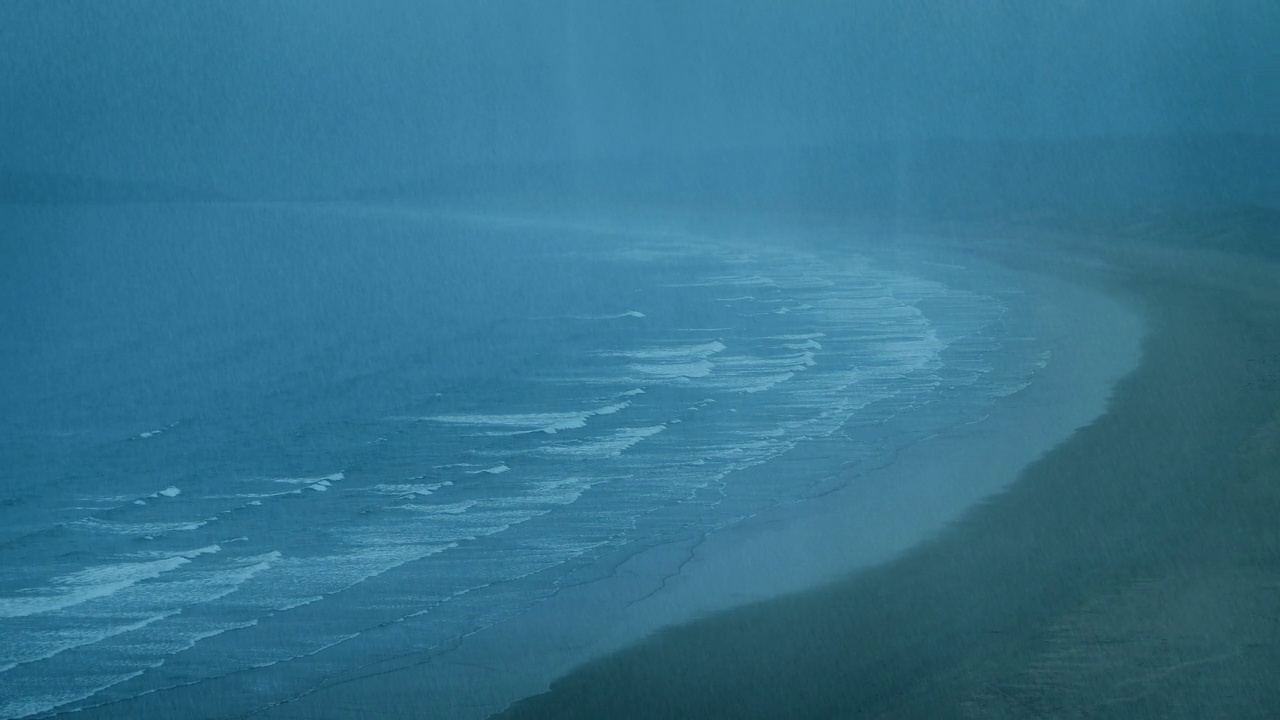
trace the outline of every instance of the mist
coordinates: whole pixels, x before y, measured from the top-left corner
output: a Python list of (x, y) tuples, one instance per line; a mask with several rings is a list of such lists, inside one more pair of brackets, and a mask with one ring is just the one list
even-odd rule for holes
[(1280, 718), (1278, 610), (1280, 496), (1280, 3), (1264, 1), (550, 0), (327, 1), (7, 0), (0, 4), (0, 719), (199, 719), (923, 717)]
[[(685, 190), (754, 197), (820, 193), (837, 202), (955, 205), (989, 182), (998, 193), (1038, 176), (1035, 201), (1105, 183), (1134, 188), (1246, 175), (1274, 190), (1274, 170), (1257, 160), (1253, 142), (1274, 151), (1274, 100), (1280, 77), (1271, 56), (1280, 15), (1270, 2), (1151, 2), (1116, 3), (746, 2), (461, 2), (344, 4), (7, 2), (0, 25), (7, 172), (132, 184), (143, 192), (249, 199), (392, 196), (425, 199), (459, 192), (516, 195), (552, 188), (546, 195), (649, 194), (673, 182), (683, 191), (653, 200), (679, 202)], [(736, 168), (755, 164), (764, 170), (745, 180)], [(42, 192), (12, 180), (7, 192)], [(980, 187), (956, 198), (960, 185)], [(1240, 188), (1258, 197), (1264, 187)]]

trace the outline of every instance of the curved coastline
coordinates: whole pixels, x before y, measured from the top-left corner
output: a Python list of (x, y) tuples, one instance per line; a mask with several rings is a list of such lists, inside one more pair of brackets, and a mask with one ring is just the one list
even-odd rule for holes
[[(546, 693), (515, 703), (501, 717), (1038, 717), (1048, 715), (1104, 717), (1271, 717), (1280, 705), (1280, 693), (1266, 680), (1280, 672), (1274, 621), (1280, 546), (1272, 525), (1280, 500), (1274, 481), (1280, 460), (1280, 390), (1274, 362), (1280, 351), (1280, 294), (1274, 290), (1275, 267), (1220, 256), (1169, 251), (1151, 247), (1107, 251), (1122, 271), (1108, 282), (1113, 291), (1134, 298), (1151, 324), (1139, 369), (1118, 383), (1108, 411), (1023, 469), (1015, 486), (968, 511), (960, 522), (894, 560), (809, 591), (761, 602), (668, 630), (560, 677)], [(1045, 259), (1009, 246), (995, 250), (1007, 262), (1035, 268)]]
[(887, 466), (850, 470), (835, 490), (816, 498), (784, 505), (706, 537), (691, 535), (631, 556), (609, 572), (581, 578), (529, 612), (466, 637), (454, 647), (427, 657), (398, 658), (330, 681), (307, 694), (256, 713), (260, 717), (352, 717), (369, 715), (447, 718), (483, 718), (522, 698), (536, 694), (583, 663), (608, 656), (670, 626), (817, 587), (888, 561), (942, 531), (973, 505), (1012, 483), (1022, 468), (1103, 412), (1113, 384), (1136, 365), (1142, 323), (1133, 311), (1105, 293), (1034, 272), (1034, 299), (1019, 299), (1033, 325), (1049, 335), (1055, 359), (1028, 389), (1002, 399), (986, 419), (954, 428), (904, 450)]

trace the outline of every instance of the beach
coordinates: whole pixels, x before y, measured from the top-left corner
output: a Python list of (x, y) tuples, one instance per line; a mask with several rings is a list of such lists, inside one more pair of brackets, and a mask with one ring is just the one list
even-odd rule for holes
[[(1280, 538), (1277, 529), (1280, 467), (1280, 298), (1274, 288), (1275, 268), (1262, 259), (1163, 249), (1153, 244), (1119, 248), (1096, 245), (1118, 268), (1106, 285), (1138, 306), (1148, 328), (1139, 367), (1117, 384), (1106, 413), (1025, 468), (1014, 485), (968, 511), (944, 532), (894, 560), (813, 590), (759, 603), (676, 628), (578, 669), (501, 715), (508, 718), (629, 717), (1275, 717), (1280, 695), (1270, 680), (1280, 674)], [(1043, 260), (1008, 245), (1005, 261), (1031, 267)]]
[[(1280, 699), (1265, 680), (1280, 669), (1280, 606), (1277, 468), (1280, 437), (1280, 294), (1273, 288), (1274, 268), (1259, 259), (1142, 243), (1111, 244), (1074, 235), (1022, 239), (1026, 229), (984, 227), (931, 232), (893, 246), (904, 270), (922, 270), (921, 259), (977, 290), (1016, 292), (991, 278), (1017, 279), (1019, 327), (1033, 327), (1053, 357), (1027, 386), (1002, 398), (984, 415), (915, 442), (871, 464), (848, 464), (816, 495), (778, 505), (711, 533), (694, 526), (638, 553), (628, 547), (577, 570), (534, 607), (424, 652), (399, 653), (334, 672), (299, 692), (263, 687), (252, 673), (207, 680), (78, 711), (76, 717), (434, 718), (771, 717), (1271, 717)], [(768, 472), (810, 473), (825, 446), (819, 443), (807, 453), (769, 463)], [(283, 698), (266, 706), (250, 701), (243, 687)], [(412, 633), (412, 625), (391, 625), (384, 632)]]
[(907, 718), (1280, 718), (1280, 139), (1272, 109), (1279, 92), (1280, 3), (742, 2), (187, 3), (105, 0), (0, 3), (0, 53), (13, 69), (0, 85), (7, 152), (0, 169), (0, 720), (515, 720)]
[[(717, 218), (694, 229), (662, 230), (620, 214), (581, 224), (500, 213), (454, 223), (363, 208), (228, 206), (102, 208), (18, 213), (35, 234), (70, 219), (90, 222), (111, 239), (102, 252), (148, 267), (184, 232), (208, 269), (178, 283), (140, 285), (114, 274), (116, 303), (97, 322), (69, 313), (116, 344), (97, 366), (109, 379), (142, 366), (158, 334), (121, 319), (182, 302), (195, 282), (211, 289), (250, 278), (281, 293), (244, 294), (254, 311), (205, 309), (211, 328), (188, 328), (190, 354), (131, 383), (83, 377), (93, 413), (126, 410), (119, 398), (146, 392), (165, 404), (101, 423), (102, 445), (65, 456), (96, 473), (59, 494), (28, 493), (6, 505), (7, 585), (22, 590), (1, 600), (7, 635), (3, 716), (80, 713), (82, 717), (224, 717), (263, 712), (365, 715), (365, 697), (399, 697), (396, 687), (430, 686), (430, 717), (484, 716), (546, 688), (555, 677), (670, 625), (819, 584), (907, 549), (1013, 478), (1020, 466), (1102, 411), (1110, 384), (1137, 362), (1137, 317), (1096, 293), (994, 265), (938, 243), (845, 228), (827, 236), (803, 226), (760, 228), (749, 238)], [(333, 303), (329, 289), (353, 269), (381, 280), (373, 293), (352, 285)], [(292, 272), (303, 237), (329, 248), (304, 274)], [(37, 411), (60, 404), (31, 400), (29, 435), (58, 437)], [(14, 474), (34, 490), (52, 465), (34, 459)], [(52, 346), (45, 355), (73, 366), (81, 358), (74, 346)], [(1027, 409), (1043, 402), (1055, 407), (1053, 422), (1034, 424)], [(459, 285), (476, 266), (485, 268), (485, 283)], [(1036, 427), (1039, 436), (1004, 437), (1017, 427)], [(347, 240), (385, 232), (379, 244)], [(243, 243), (217, 241), (231, 227)], [(120, 494), (102, 495), (103, 475)], [(997, 473), (986, 456), (1007, 458)]]
[[(847, 679), (842, 663), (865, 660), (871, 669), (888, 670), (885, 659), (928, 664), (943, 658), (919, 648), (971, 627), (949, 608), (952, 601), (980, 606), (983, 594), (999, 595), (999, 579), (984, 579), (968, 563), (983, 559), (981, 544), (954, 537), (987, 525), (977, 517), (1018, 494), (1024, 469), (1106, 413), (1117, 383), (1137, 368), (1149, 322), (1138, 295), (1105, 290), (1092, 266), (1075, 266), (1043, 253), (1015, 254), (998, 260), (1024, 274), (1030, 293), (1017, 304), (1053, 349), (1053, 360), (1029, 387), (1002, 400), (989, 415), (918, 442), (874, 467), (848, 467), (831, 492), (805, 501), (785, 504), (709, 536), (697, 532), (614, 563), (602, 561), (530, 611), (480, 631), (441, 651), (398, 658), (337, 676), (301, 695), (256, 713), (254, 717), (486, 717), (526, 697), (509, 712), (514, 717), (610, 717), (825, 716), (812, 702), (841, 701)], [(884, 613), (904, 612), (913, 626), (927, 609), (942, 616), (920, 621), (941, 624), (928, 638), (906, 629), (891, 643)], [(1031, 531), (1043, 524), (1044, 508), (1027, 516), (1017, 545), (1055, 540)], [(948, 558), (939, 566), (920, 565), (927, 549), (943, 545), (959, 552), (965, 563)], [(934, 248), (927, 256), (955, 261), (957, 249), (935, 240), (914, 242), (908, 255), (921, 255), (921, 242)], [(997, 549), (1012, 550), (1007, 528), (998, 534)], [(967, 637), (953, 639), (956, 648), (969, 646)], [(891, 589), (885, 578), (906, 584)], [(792, 688), (811, 700), (786, 694)]]

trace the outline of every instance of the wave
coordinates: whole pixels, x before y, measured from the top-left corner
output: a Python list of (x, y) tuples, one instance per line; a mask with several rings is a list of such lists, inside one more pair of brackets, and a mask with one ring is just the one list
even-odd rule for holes
[(543, 446), (535, 451), (541, 454), (586, 459), (598, 459), (618, 457), (624, 452), (642, 441), (666, 430), (668, 426), (664, 425), (636, 428), (624, 428), (604, 437), (577, 443)]
[[(411, 569), (432, 584), (397, 583), (394, 597), (381, 592), (399, 581), (395, 573), (307, 612), (355, 624), (397, 606), (437, 610), (440, 602), (484, 583), (501, 582), (533, 565), (563, 563), (581, 549), (616, 541), (618, 528), (630, 527), (642, 542), (650, 527), (634, 520), (645, 512), (664, 522), (660, 503), (691, 500), (690, 488), (709, 488), (695, 498), (709, 507), (723, 498), (770, 498), (767, 483), (733, 485), (730, 473), (791, 449), (799, 440), (831, 433), (866, 403), (889, 397), (892, 412), (916, 402), (950, 337), (931, 335), (930, 320), (909, 308), (926, 289), (891, 297), (899, 288), (883, 278), (836, 284), (789, 265), (795, 258), (766, 256), (761, 264), (744, 255), (702, 285), (743, 285), (688, 293), (696, 301), (718, 302), (683, 329), (625, 320), (646, 317), (639, 311), (574, 318), (617, 322), (606, 335), (577, 332), (597, 325), (564, 323), (587, 342), (623, 331), (656, 334), (625, 338), (622, 346), (576, 349), (588, 358), (614, 358), (565, 381), (609, 384), (599, 399), (567, 406), (576, 412), (507, 413), (502, 405), (432, 406), (441, 415), (411, 419), (455, 427), (396, 428), (413, 450), (384, 463), (392, 451), (360, 448), (355, 464), (384, 483), (359, 487), (365, 506), (330, 503), (343, 476), (260, 478), (236, 489), (273, 491), (235, 496), (252, 500), (306, 493), (307, 502), (325, 505), (325, 513), (304, 518), (293, 512), (276, 537), (292, 544), (275, 552), (240, 560), (228, 542), (222, 556), (135, 582), (107, 600), (48, 619), (93, 622), (102, 638), (129, 635), (92, 650), (95, 659), (109, 659), (108, 648), (127, 660), (65, 689), (68, 697), (101, 680), (134, 677), (178, 646), (189, 646), (232, 628), (200, 618), (226, 612), (258, 612), (264, 624), (244, 642), (233, 636), (170, 662), (172, 672), (209, 673), (220, 663), (259, 668), (325, 645), (305, 624), (267, 616), (321, 600), (395, 568), (551, 513), (557, 514), (488, 543), (475, 543)], [(114, 533), (195, 529), (205, 523), (120, 523), (91, 520), (86, 526)], [(434, 628), (507, 611), (476, 604), (454, 615), (444, 610)], [(24, 656), (56, 649), (24, 622)], [(50, 581), (34, 600), (55, 600), (82, 587)], [(730, 303), (749, 300), (761, 314), (749, 321), (738, 319)], [(233, 593), (236, 597), (202, 611), (165, 613)], [(103, 695), (123, 694), (167, 680), (149, 676)], [(572, 508), (592, 486), (625, 477), (589, 501)], [(121, 565), (173, 562), (176, 556), (157, 552)], [(409, 477), (417, 464), (453, 471)], [(32, 701), (65, 690), (33, 685)], [(729, 394), (777, 390), (763, 401)], [(517, 461), (517, 471), (496, 481), (482, 476), (511, 472), (505, 459)], [(489, 437), (534, 434), (518, 444)], [(179, 504), (151, 499), (158, 509), (182, 510)], [(221, 657), (232, 644), (254, 653)], [(0, 648), (0, 672), (16, 667)], [(669, 428), (681, 438), (664, 437), (640, 446)], [(323, 545), (308, 525), (322, 522)], [(258, 533), (256, 523), (226, 533)], [(675, 308), (687, 300), (680, 296), (663, 299)], [(529, 551), (482, 554), (515, 546)], [(648, 473), (632, 472), (642, 458)], [(484, 464), (447, 462), (475, 458)], [(194, 484), (187, 491), (206, 499)], [(546, 378), (538, 366), (530, 376)]]
[(513, 428), (507, 431), (492, 431), (486, 434), (496, 436), (516, 435), (541, 432), (547, 434), (555, 434), (562, 431), (585, 427), (591, 417), (614, 414), (620, 412), (631, 405), (629, 399), (609, 405), (577, 412), (551, 413), (475, 414), (442, 415), (419, 418), (427, 421), (460, 426)]
[(602, 482), (598, 479), (580, 478), (577, 477), (538, 483), (534, 486), (536, 492), (530, 500), (535, 503), (540, 504), (569, 505), (577, 501), (585, 491)]
[(451, 486), (452, 481), (444, 481), (439, 483), (425, 484), (378, 484), (371, 489), (378, 494), (402, 497), (423, 496), (429, 496), (442, 487)]
[(777, 314), (781, 315), (813, 309), (815, 306), (805, 303), (800, 305), (790, 306), (783, 306), (774, 310), (772, 314)]
[(74, 690), (66, 689), (50, 692), (46, 686), (39, 694), (24, 694), (19, 698), (0, 702), (0, 716), (8, 718), (23, 718), (46, 712), (66, 704), (89, 698), (105, 689), (143, 674), (144, 669), (122, 675), (109, 677), (105, 681), (98, 679), (99, 684), (91, 688)]
[(498, 465), (480, 470), (467, 471), (467, 474), (472, 475), (484, 474), (495, 475), (504, 473), (509, 471), (510, 469), (506, 464), (499, 464)]
[(146, 536), (153, 536), (176, 532), (183, 532), (195, 530), (207, 525), (211, 519), (185, 522), (151, 522), (131, 523), (101, 520), (97, 518), (87, 518), (76, 522), (72, 525), (121, 535)]
[(327, 488), (331, 483), (341, 481), (345, 479), (345, 474), (341, 472), (318, 477), (297, 477), (275, 478), (267, 478), (268, 481), (277, 483), (297, 485), (307, 485), (324, 484)]
[[(51, 690), (51, 684), (39, 678), (36, 691), (24, 693), (20, 700), (0, 704), (0, 715), (12, 718), (20, 718), (47, 712), (62, 706), (92, 697), (109, 688), (140, 676), (149, 670), (165, 665), (165, 658), (157, 662), (151, 662), (137, 670), (121, 670), (112, 675), (110, 670), (78, 675), (70, 681), (57, 685), (57, 689)], [(153, 651), (163, 646), (166, 658), (193, 647), (202, 641), (232, 630), (248, 628), (258, 624), (258, 619), (250, 621), (226, 624), (187, 636), (166, 638), (159, 644), (149, 646)], [(143, 632), (153, 623), (144, 623), (135, 628), (134, 632)]]
[(178, 614), (176, 610), (159, 614), (134, 622), (103, 628), (79, 629), (61, 629), (54, 631), (46, 631), (42, 641), (24, 648), (25, 654), (13, 644), (0, 651), (5, 654), (0, 660), (6, 664), (0, 665), (0, 674), (22, 665), (47, 660), (70, 650), (99, 642), (126, 633), (135, 631)]
[(610, 320), (626, 318), (646, 318), (645, 313), (634, 310), (629, 310), (621, 313), (605, 315), (586, 315), (572, 316), (572, 319), (581, 320), (589, 320), (593, 321), (600, 320)]
[(406, 504), (395, 506), (397, 509), (408, 510), (423, 513), (434, 514), (457, 515), (464, 513), (477, 505), (477, 501), (462, 501), (464, 502), (438, 505)]
[(768, 339), (792, 341), (811, 341), (826, 337), (826, 333), (820, 332), (814, 332), (814, 333), (779, 335), (772, 336)]
[(144, 498), (136, 498), (131, 501), (133, 505), (143, 506), (147, 505), (146, 499), (173, 498), (181, 494), (181, 490), (174, 486), (170, 486), (149, 495)]
[(169, 556), (147, 562), (122, 563), (92, 567), (53, 579), (50, 586), (28, 592), (25, 596), (0, 598), (0, 617), (7, 618), (25, 617), (60, 610), (112, 595), (145, 580), (153, 579), (186, 565), (198, 556), (220, 552), (220, 545), (212, 545), (201, 548), (174, 553)]
[(637, 360), (691, 360), (705, 358), (728, 349), (721, 341), (717, 340), (691, 346), (684, 346), (653, 348), (641, 350), (623, 351), (613, 351), (597, 353), (599, 355), (609, 357), (620, 357)]
[(302, 490), (297, 489), (265, 493), (238, 493), (230, 495), (211, 495), (206, 497), (209, 499), (224, 499), (228, 498), (239, 499), (248, 499), (255, 501), (262, 499), (302, 494)]
[(292, 490), (270, 493), (241, 493), (233, 496), (238, 498), (257, 499), (301, 494), (305, 490), (310, 490), (316, 492), (327, 492), (333, 483), (345, 480), (345, 473), (337, 472), (325, 476), (307, 477), (292, 477), (266, 478), (258, 481), (297, 486), (302, 486)]
[(176, 421), (164, 427), (142, 432), (130, 439), (134, 440), (142, 440), (154, 438), (178, 426), (182, 422)]
[(721, 377), (707, 386), (726, 391), (752, 394), (766, 391), (795, 377), (795, 372), (788, 371), (771, 375), (752, 375), (736, 377)]
[(724, 372), (734, 372), (771, 371), (779, 369), (786, 369), (796, 371), (803, 370), (816, 364), (816, 356), (812, 351), (806, 350), (801, 352), (773, 358), (753, 356), (732, 356), (718, 359), (717, 364)]
[[(420, 528), (411, 523), (406, 528), (366, 528), (345, 533), (344, 538), (348, 544), (343, 553), (318, 557), (298, 557), (285, 559), (278, 564), (271, 576), (263, 581), (269, 585), (264, 589), (271, 604), (308, 604), (317, 598), (333, 595), (399, 567), (459, 547), (456, 541), (421, 540)], [(455, 512), (418, 510), (434, 517), (465, 514), (466, 507)], [(423, 505), (408, 509), (448, 507)]]
[(658, 379), (685, 381), (694, 378), (701, 378), (710, 375), (714, 369), (714, 364), (707, 360), (699, 360), (695, 362), (659, 364), (634, 364), (629, 366), (631, 370)]
[(779, 288), (778, 284), (774, 279), (759, 275), (741, 276), (735, 275), (733, 276), (714, 276), (706, 278), (700, 282), (669, 285), (667, 287), (700, 287), (733, 286)]

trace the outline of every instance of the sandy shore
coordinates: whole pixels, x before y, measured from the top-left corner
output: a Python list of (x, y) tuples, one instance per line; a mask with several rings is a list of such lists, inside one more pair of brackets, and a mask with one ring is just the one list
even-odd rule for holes
[[(762, 602), (669, 630), (561, 677), (547, 693), (521, 702), (503, 718), (954, 717), (1271, 718), (1280, 712), (1280, 568), (1280, 272), (1259, 260), (1139, 248), (1112, 255), (1123, 271), (1110, 281), (1113, 292), (1136, 299), (1149, 325), (1141, 366), (1118, 385), (1108, 412), (1027, 467), (1012, 488), (967, 512), (961, 522), (897, 559), (810, 591)], [(1045, 264), (1043, 256), (1016, 251), (1011, 244), (1001, 252), (1006, 262), (1032, 268)]]
[(983, 254), (1026, 274), (1033, 292), (1017, 304), (1054, 350), (1053, 361), (1031, 388), (1002, 400), (988, 417), (909, 447), (883, 467), (848, 468), (850, 482), (821, 498), (780, 507), (706, 538), (696, 534), (589, 569), (535, 609), (467, 637), (451, 647), (335, 674), (304, 694), (253, 712), (237, 686), (250, 676), (201, 683), (76, 715), (89, 717), (482, 718), (504, 711), (511, 718), (954, 717), (1275, 717), (1280, 695), (1267, 680), (1280, 673), (1280, 302), (1274, 267), (1172, 250), (1123, 253), (1055, 241), (1029, 250), (1025, 243), (983, 242)]
[[(883, 564), (942, 532), (975, 504), (1013, 484), (1021, 470), (1104, 412), (1114, 384), (1138, 365), (1142, 323), (1133, 306), (1097, 290), (1035, 271), (1020, 281), (1031, 292), (1015, 301), (1028, 322), (1053, 349), (1053, 361), (1029, 389), (1000, 401), (989, 417), (911, 446), (881, 467), (850, 468), (842, 488), (818, 498), (780, 507), (706, 538), (695, 534), (589, 571), (532, 611), (469, 636), (458, 645), (429, 655), (400, 658), (333, 678), (304, 695), (253, 715), (275, 718), (420, 717), (425, 718), (483, 718), (518, 700), (541, 693), (555, 680), (592, 659), (607, 658), (582, 672), (623, 667), (644, 652), (664, 666), (667, 643), (682, 657), (689, 651), (678, 642), (705, 625), (660, 635), (658, 642), (608, 657), (668, 626), (711, 616), (716, 627), (744, 611), (715, 615), (733, 608), (829, 584), (853, 572)], [(645, 682), (607, 669), (621, 689), (649, 695)], [(578, 672), (557, 684), (569, 704), (576, 704)], [(591, 708), (583, 717), (619, 717), (619, 706)], [(521, 709), (560, 717), (559, 694), (550, 696), (553, 710), (537, 711), (528, 704)], [(612, 685), (601, 685), (601, 699), (629, 697)], [(695, 651), (719, 653), (724, 637)], [(739, 676), (741, 670), (727, 665), (724, 680)], [(701, 706), (685, 714), (701, 715), (711, 706)], [(751, 654), (758, 660), (772, 656), (755, 649)], [(182, 702), (176, 695), (167, 707), (178, 708)], [(792, 604), (802, 595), (777, 602)], [(623, 707), (640, 710), (628, 699)]]

